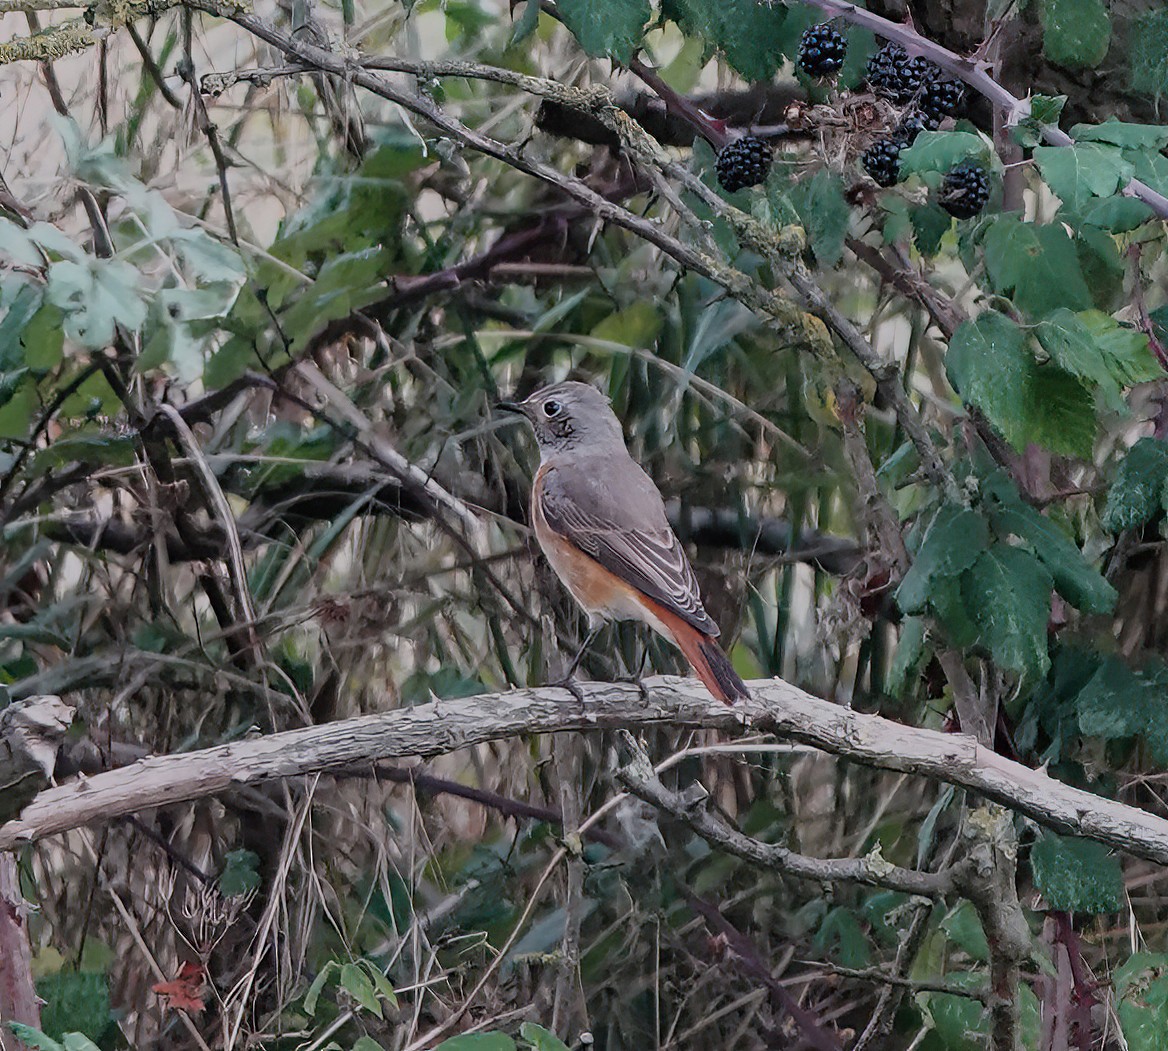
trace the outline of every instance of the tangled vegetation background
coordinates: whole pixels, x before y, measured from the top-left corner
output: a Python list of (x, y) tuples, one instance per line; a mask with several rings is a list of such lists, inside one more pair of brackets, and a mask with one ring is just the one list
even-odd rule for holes
[[(60, 784), (138, 760), (554, 680), (586, 626), (535, 550), (525, 515), (533, 442), (491, 411), (496, 399), (571, 375), (608, 392), (635, 454), (664, 492), (736, 667), (748, 680), (777, 676), (844, 707), (976, 737), (985, 749), (1163, 817), (1168, 706), (1164, 515), (1168, 505), (1167, 10), (1149, 0), (756, 3), (752, 0), (325, 0), (234, 5), (3, 0), (0, 84), (0, 706), (58, 694), (76, 710), (55, 764)], [(517, 737), (415, 763), (377, 763), (248, 786), (45, 838), (4, 855), (1, 1011), (4, 1047), (489, 1051), (652, 1048), (1160, 1049), (1168, 1027), (1165, 870), (926, 778), (865, 767), (787, 740), (662, 727), (641, 738), (669, 793), (704, 785), (711, 813), (752, 840), (816, 858), (869, 859), (869, 880), (822, 880), (737, 855), (688, 819), (620, 794), (628, 746), (613, 732)], [(881, 866), (953, 873), (973, 835), (992, 846), (1000, 930), (959, 879), (924, 895), (907, 892)], [(678, 654), (624, 625), (606, 632), (583, 666), (598, 681), (653, 670), (684, 675)], [(28, 794), (0, 785), (0, 820), (16, 817)]]

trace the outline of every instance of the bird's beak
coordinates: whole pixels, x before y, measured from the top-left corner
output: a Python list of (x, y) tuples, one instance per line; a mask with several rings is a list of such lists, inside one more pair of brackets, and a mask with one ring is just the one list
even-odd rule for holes
[(521, 415), (526, 415), (523, 405), (519, 403), (510, 401), (499, 401), (496, 406), (500, 410)]

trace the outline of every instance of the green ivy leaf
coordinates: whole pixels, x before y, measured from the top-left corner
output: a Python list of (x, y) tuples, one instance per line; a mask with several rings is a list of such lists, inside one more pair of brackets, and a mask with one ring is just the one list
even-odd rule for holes
[(907, 613), (921, 613), (925, 611), (937, 579), (941, 577), (955, 577), (970, 567), (987, 548), (989, 540), (988, 526), (985, 518), (973, 510), (952, 504), (947, 504), (940, 508), (930, 524), (911, 566), (897, 590), (896, 599), (901, 610)]
[(1102, 518), (1102, 526), (1112, 534), (1142, 526), (1165, 506), (1165, 484), (1168, 479), (1168, 442), (1151, 437), (1146, 437), (1139, 440), (1127, 453), (1111, 486)]
[(627, 66), (641, 42), (645, 26), (653, 12), (649, 0), (559, 0), (557, 10), (564, 23), (573, 34), (585, 52), (594, 57), (609, 57)]
[(1012, 296), (1016, 306), (1034, 318), (1041, 318), (1060, 307), (1076, 310), (1089, 309), (1095, 305), (1081, 270), (1074, 244), (1061, 225), (1040, 226), (1022, 222), (1011, 216), (1003, 216), (992, 223), (985, 239), (985, 258), (987, 270), (996, 291)]
[(1044, 832), (1035, 843), (1031, 853), (1031, 866), (1036, 886), (1052, 910), (1093, 914), (1119, 911), (1124, 905), (1124, 889), (1122, 869), (1118, 860), (1104, 845), (1092, 841), (1066, 837)]
[(1031, 552), (1002, 544), (996, 544), (982, 554), (963, 578), (962, 592), (979, 628), (981, 642), (990, 652), (998, 666), (1015, 672), (1032, 682), (1042, 677), (1050, 667), (1047, 639), (1047, 628), (1053, 579), (1041, 562)]
[(1110, 18), (1102, 0), (1043, 0), (1041, 10), (1043, 29), (1043, 52), (1051, 62), (1069, 69), (1091, 68), (1097, 66), (1106, 55), (1110, 44), (1111, 29)]
[(1098, 142), (1084, 142), (1065, 147), (1039, 146), (1033, 150), (1033, 157), (1050, 189), (1070, 208), (1078, 210), (1088, 203), (1091, 197), (1108, 197), (1114, 194), (1132, 178), (1134, 168), (1117, 145)]
[(985, 139), (975, 133), (960, 131), (937, 132), (925, 131), (919, 134), (911, 147), (899, 154), (901, 176), (931, 172), (945, 172), (964, 160), (971, 159), (980, 160), (988, 169), (990, 162), (990, 148)]
[(808, 235), (810, 246), (818, 263), (823, 267), (834, 267), (842, 257), (844, 241), (850, 220), (850, 208), (845, 199), (842, 178), (821, 168), (810, 178), (796, 183), (789, 191), (789, 196)]

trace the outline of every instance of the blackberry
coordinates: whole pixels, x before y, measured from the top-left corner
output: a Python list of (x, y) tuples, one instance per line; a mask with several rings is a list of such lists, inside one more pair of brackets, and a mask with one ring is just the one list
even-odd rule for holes
[(903, 144), (891, 139), (882, 139), (877, 141), (862, 154), (861, 163), (864, 169), (880, 187), (892, 187), (899, 179), (899, 155)]
[(921, 131), (936, 131), (940, 123), (932, 114), (921, 111), (915, 111), (906, 115), (892, 131), (890, 137), (904, 147), (911, 146)]
[(832, 78), (842, 68), (846, 55), (847, 45), (845, 37), (829, 23), (821, 23), (805, 30), (802, 35), (798, 56), (798, 65), (809, 77), (820, 79)]
[(987, 173), (981, 165), (975, 162), (966, 161), (953, 168), (945, 175), (940, 193), (939, 202), (942, 208), (958, 219), (968, 219), (978, 214), (984, 207), (990, 195), (990, 187)]
[(765, 181), (771, 166), (773, 153), (770, 145), (757, 137), (746, 135), (724, 146), (717, 154), (715, 167), (718, 183), (728, 192), (760, 184)]
[(939, 122), (945, 116), (957, 117), (963, 110), (965, 99), (965, 87), (961, 81), (949, 78), (936, 77), (923, 84), (919, 102), (921, 112), (927, 113)]
[(867, 80), (872, 91), (876, 94), (899, 104), (907, 103), (916, 98), (926, 84), (935, 79), (939, 71), (935, 64), (921, 56), (910, 58), (902, 45), (889, 41), (868, 61)]

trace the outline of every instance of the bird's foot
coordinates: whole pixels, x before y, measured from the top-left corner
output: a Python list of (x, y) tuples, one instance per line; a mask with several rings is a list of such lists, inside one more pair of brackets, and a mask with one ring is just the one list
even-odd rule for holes
[(613, 681), (633, 685), (637, 687), (640, 696), (640, 700), (647, 703), (651, 698), (650, 692), (641, 675), (637, 674), (638, 675), (620, 676)]
[(547, 683), (547, 688), (555, 688), (564, 689), (571, 693), (582, 708), (585, 704), (585, 697), (573, 673), (561, 678), (561, 679)]

